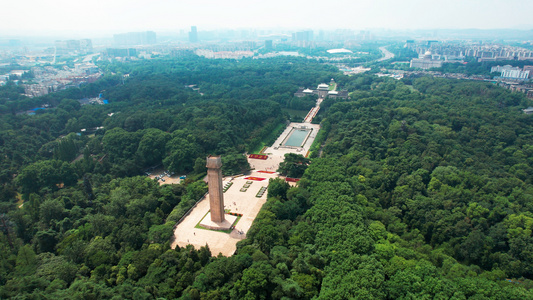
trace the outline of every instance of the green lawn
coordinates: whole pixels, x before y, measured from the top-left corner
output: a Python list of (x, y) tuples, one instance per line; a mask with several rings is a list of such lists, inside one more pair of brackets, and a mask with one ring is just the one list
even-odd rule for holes
[(22, 208), (22, 206), (24, 202), (23, 198), (22, 200), (22, 195), (19, 193), (16, 194), (17, 204), (16, 203), (17, 207)]
[(291, 115), (297, 116), (303, 118), (301, 119), (305, 118), (305, 117), (309, 111), (310, 110), (299, 110), (287, 108), (282, 108), (282, 111), (287, 113)]
[(262, 141), (261, 142), (258, 146), (248, 153), (251, 154), (261, 154), (260, 151), (266, 146), (271, 146), (279, 135), (282, 133), (285, 128), (285, 123), (280, 123), (270, 134), (269, 136)]

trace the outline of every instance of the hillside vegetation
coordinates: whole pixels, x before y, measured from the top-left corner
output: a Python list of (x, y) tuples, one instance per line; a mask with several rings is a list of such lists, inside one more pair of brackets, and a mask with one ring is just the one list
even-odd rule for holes
[[(519, 110), (532, 104), (521, 94), (515, 94), (488, 83), (419, 78), (400, 81), (363, 75), (346, 78), (327, 66), (301, 59), (222, 61), (190, 58), (182, 60), (158, 60), (101, 66), (111, 74), (95, 84), (34, 99), (1, 98), (4, 109), (0, 118), (1, 187), (0, 196), (0, 298), (33, 299), (360, 299), (530, 299), (533, 273), (533, 119)], [(200, 178), (205, 170), (205, 155), (220, 154), (226, 157), (227, 175), (248, 169), (242, 152), (255, 147), (286, 119), (281, 108), (306, 109), (314, 99), (297, 99), (292, 95), (299, 86), (311, 87), (334, 77), (338, 86), (351, 92), (351, 100), (325, 100), (321, 110), (323, 147), (320, 156), (312, 159), (296, 188), (276, 179), (270, 183), (267, 200), (244, 240), (238, 244), (237, 253), (230, 257), (217, 256), (206, 247), (196, 250), (191, 246), (171, 250), (169, 245), (174, 223), (207, 191)], [(162, 185), (141, 175), (144, 169), (159, 164), (172, 171), (188, 173), (192, 179), (178, 185)], [(49, 102), (53, 107), (32, 116), (12, 114), (11, 109)], [(76, 100), (84, 96), (95, 96), (102, 91), (111, 104), (99, 106), (80, 106)], [(77, 135), (80, 129), (104, 126), (93, 135)], [(15, 87), (1, 87), (0, 95), (13, 95)], [(122, 83), (122, 73), (131, 75)], [(184, 87), (193, 84), (201, 90)]]

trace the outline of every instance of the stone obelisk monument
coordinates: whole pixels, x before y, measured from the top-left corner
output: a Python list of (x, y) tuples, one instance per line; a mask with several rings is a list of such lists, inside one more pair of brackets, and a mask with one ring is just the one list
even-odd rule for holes
[(223, 193), (222, 178), (221, 167), (222, 165), (220, 156), (208, 156), (207, 159), (207, 163), (206, 167), (208, 168), (207, 174), (208, 182), (209, 195), (210, 209), (211, 221), (219, 223), (220, 222), (225, 222)]

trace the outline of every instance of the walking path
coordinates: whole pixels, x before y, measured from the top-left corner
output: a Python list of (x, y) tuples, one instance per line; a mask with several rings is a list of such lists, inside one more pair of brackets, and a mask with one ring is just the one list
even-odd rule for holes
[(316, 115), (320, 109), (320, 105), (324, 99), (325, 98), (319, 98), (317, 101), (316, 106), (312, 108), (304, 119), (304, 123), (311, 123), (311, 122)]

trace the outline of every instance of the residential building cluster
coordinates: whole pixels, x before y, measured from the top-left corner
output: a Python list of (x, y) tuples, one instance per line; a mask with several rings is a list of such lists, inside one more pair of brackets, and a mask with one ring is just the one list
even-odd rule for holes
[(533, 60), (533, 51), (524, 48), (504, 45), (492, 44), (474, 44), (449, 42), (441, 43), (437, 41), (430, 41), (416, 42), (412, 40), (408, 40), (406, 43), (406, 47), (415, 51), (420, 55), (424, 55), (427, 51), (431, 51), (433, 55), (433, 59), (437, 59), (447, 61), (459, 61), (468, 57), (477, 58), (478, 62), (487, 61), (516, 60)]
[(525, 94), (528, 98), (533, 99), (533, 84), (518, 84), (515, 82), (511, 82), (501, 81), (497, 83), (500, 86), (515, 92), (520, 92)]
[(505, 79), (527, 80), (528, 78), (532, 78), (533, 74), (533, 66), (524, 66), (524, 68), (514, 67), (513, 67), (509, 65), (501, 66), (496, 66), (491, 68), (491, 73), (496, 72), (497, 72), (501, 73), (500, 78)]
[(265, 54), (260, 54), (256, 56), (254, 56), (254, 59), (260, 59), (276, 57), (283, 56), (297, 57), (302, 56), (299, 52), (295, 51), (278, 51), (274, 52), (270, 52)]
[(31, 70), (34, 76), (30, 81), (24, 81), (23, 85), (25, 89), (25, 94), (30, 97), (35, 97), (45, 95), (49, 93), (65, 89), (71, 87), (78, 87), (83, 84), (88, 83), (93, 83), (103, 75), (98, 68), (98, 67), (90, 63), (86, 63), (82, 64), (76, 64), (74, 68), (70, 68), (64, 65), (60, 70), (50, 66), (42, 67), (33, 67)]
[(140, 59), (150, 59), (155, 56), (166, 55), (172, 55), (177, 48), (166, 46), (168, 45), (138, 45), (140, 46), (122, 47), (116, 47), (103, 49), (100, 53), (101, 55), (101, 59), (111, 61), (132, 61)]
[(156, 44), (156, 33), (152, 31), (147, 31), (145, 32), (133, 32), (118, 34), (113, 35), (114, 44), (123, 46), (144, 45), (149, 45)]
[(138, 53), (137, 49), (135, 48), (108, 48), (102, 52), (102, 56), (105, 58), (130, 57), (137, 57)]
[(330, 65), (332, 65), (336, 66), (339, 70), (343, 72), (344, 75), (352, 75), (364, 73), (371, 70), (371, 68), (366, 68), (362, 66), (352, 67), (345, 64), (339, 63), (333, 63)]
[(1, 74), (0, 77), (0, 86), (4, 86), (7, 82), (7, 81), (12, 80), (16, 83), (17, 83), (17, 85), (20, 80), (18, 79), (22, 79), (23, 75), (29, 72), (28, 70), (13, 70), (9, 72), (4, 74)]
[(220, 51), (216, 52), (212, 50), (204, 49), (197, 49), (195, 52), (196, 55), (201, 56), (212, 59), (241, 59), (247, 57), (252, 57), (255, 53), (251, 51)]
[(180, 30), (180, 37), (185, 38), (190, 42), (194, 43), (218, 40), (244, 40), (248, 39), (259, 40), (277, 40), (283, 42), (290, 42), (306, 44), (312, 44), (313, 42), (334, 41), (360, 41), (375, 40), (375, 35), (366, 29), (361, 31), (348, 29), (324, 30), (302, 30), (296, 31), (288, 29), (241, 29), (237, 30), (233, 29), (223, 29), (210, 31), (208, 30), (201, 30), (196, 26), (191, 26), (190, 30)]
[[(316, 31), (310, 30), (302, 30), (298, 31), (278, 29), (272, 30), (267, 29), (261, 30), (250, 29), (236, 30), (222, 30), (210, 31), (200, 30), (195, 26), (191, 26), (191, 30), (182, 30), (180, 33), (181, 38), (186, 38), (189, 43), (197, 46), (201, 45), (209, 47), (213, 45), (213, 41), (251, 41), (258, 44), (252, 48), (257, 48), (261, 43), (266, 50), (272, 50), (276, 44), (282, 43), (299, 47), (328, 47), (332, 48), (347, 47), (359, 47), (361, 42), (375, 39), (375, 36), (368, 30), (363, 31), (345, 30), (320, 30)], [(218, 50), (221, 51), (239, 51), (237, 50)], [(251, 50), (249, 49), (239, 49), (242, 50)]]
[(80, 40), (59, 40), (55, 41), (55, 51), (56, 55), (75, 54), (88, 54), (93, 52), (92, 39), (82, 39)]

